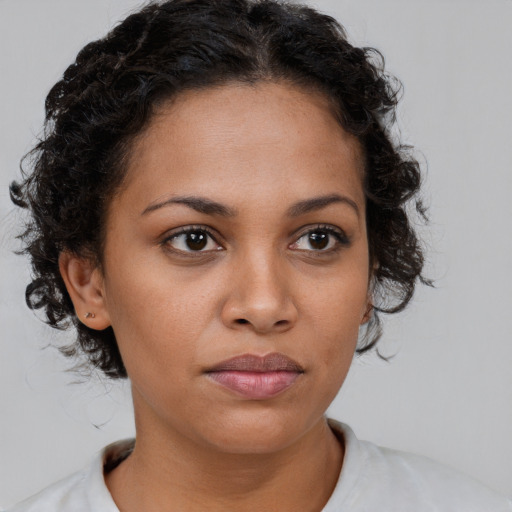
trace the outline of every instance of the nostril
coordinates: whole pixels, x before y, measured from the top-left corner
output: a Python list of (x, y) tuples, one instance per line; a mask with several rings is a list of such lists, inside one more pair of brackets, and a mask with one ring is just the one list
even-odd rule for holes
[(248, 320), (244, 319), (238, 319), (237, 318), (236, 323), (241, 324), (245, 324), (249, 323)]

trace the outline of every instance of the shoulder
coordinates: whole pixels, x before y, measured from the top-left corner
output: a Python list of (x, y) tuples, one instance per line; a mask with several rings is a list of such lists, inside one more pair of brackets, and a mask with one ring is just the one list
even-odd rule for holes
[(58, 512), (68, 510), (84, 511), (88, 508), (78, 508), (74, 506), (77, 501), (83, 499), (87, 471), (83, 470), (55, 483), (10, 509), (6, 512), (42, 512), (53, 511)]
[[(453, 469), (438, 463), (428, 458), (377, 446), (371, 443), (359, 440), (348, 426), (337, 422), (329, 422), (335, 432), (343, 437), (345, 444), (345, 457), (338, 485), (332, 497), (337, 498), (338, 506), (342, 504), (355, 512), (372, 510), (387, 511), (415, 510), (415, 512), (445, 512), (459, 510), (466, 512), (512, 512), (512, 502), (473, 479)], [(328, 507), (325, 512), (331, 512)]]
[(44, 489), (35, 495), (14, 506), (5, 512), (119, 512), (105, 484), (103, 473), (106, 465), (119, 458), (120, 454), (127, 454), (133, 445), (132, 439), (111, 444), (102, 450), (87, 467)]

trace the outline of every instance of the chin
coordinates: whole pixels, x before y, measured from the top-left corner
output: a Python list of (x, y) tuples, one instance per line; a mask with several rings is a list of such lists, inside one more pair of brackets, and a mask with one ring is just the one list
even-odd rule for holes
[[(280, 414), (274, 411), (261, 410), (256, 414), (236, 414), (224, 416), (223, 420), (212, 423), (210, 428), (202, 434), (210, 445), (222, 453), (259, 455), (276, 453), (287, 448), (303, 436), (316, 422), (312, 420), (311, 425), (298, 415)], [(322, 418), (321, 414), (317, 421)]]

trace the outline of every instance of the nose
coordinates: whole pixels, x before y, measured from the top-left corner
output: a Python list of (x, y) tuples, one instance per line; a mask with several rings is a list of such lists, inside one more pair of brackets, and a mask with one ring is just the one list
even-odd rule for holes
[(234, 262), (229, 295), (223, 305), (221, 316), (224, 324), (233, 329), (250, 329), (259, 334), (284, 332), (293, 327), (298, 317), (298, 311), (293, 299), (290, 288), (292, 278), (275, 257), (253, 255)]

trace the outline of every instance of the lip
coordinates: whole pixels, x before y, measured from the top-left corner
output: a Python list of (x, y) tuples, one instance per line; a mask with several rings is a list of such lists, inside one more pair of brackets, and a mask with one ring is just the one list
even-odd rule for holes
[(272, 398), (292, 386), (299, 376), (304, 373), (304, 369), (295, 361), (281, 353), (272, 353), (265, 356), (246, 354), (223, 361), (210, 368), (205, 372), (208, 377), (230, 391), (247, 399), (262, 400)]

